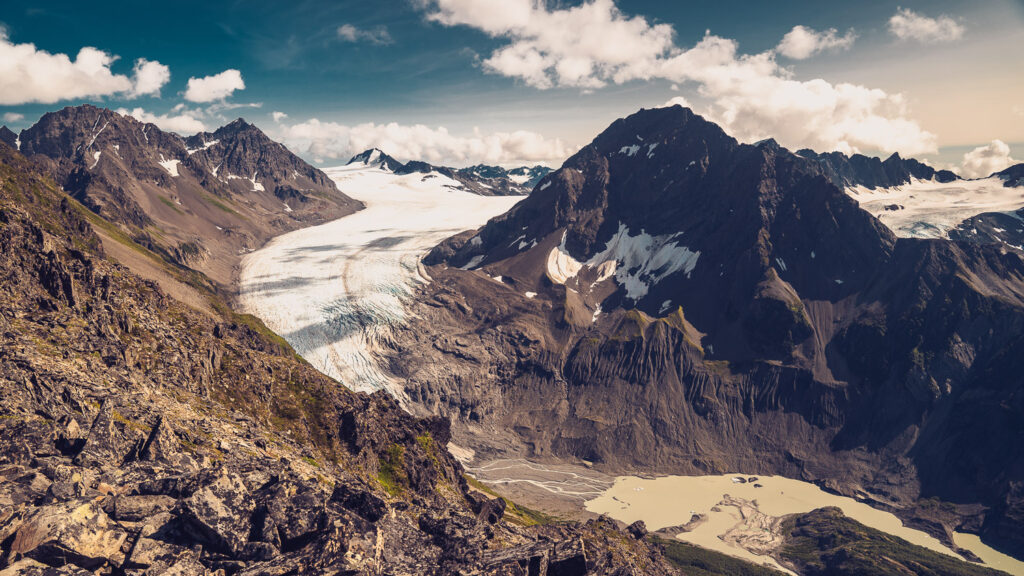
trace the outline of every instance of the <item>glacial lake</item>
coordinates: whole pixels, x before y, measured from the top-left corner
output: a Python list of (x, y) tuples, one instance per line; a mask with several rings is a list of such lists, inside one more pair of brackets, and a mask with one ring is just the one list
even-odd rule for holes
[[(642, 519), (650, 531), (687, 524), (695, 513), (706, 515), (706, 519), (688, 532), (680, 532), (676, 537), (681, 540), (760, 564), (782, 568), (768, 556), (754, 554), (734, 543), (723, 540), (721, 536), (735, 527), (734, 535), (749, 530), (752, 537), (760, 537), (752, 526), (744, 526), (744, 518), (739, 507), (721, 504), (727, 495), (733, 499), (756, 502), (756, 510), (770, 517), (806, 512), (826, 506), (838, 507), (849, 517), (869, 526), (938, 552), (959, 557), (937, 539), (921, 531), (906, 527), (895, 515), (871, 507), (854, 499), (827, 493), (814, 484), (776, 476), (758, 476), (757, 482), (737, 483), (734, 478), (749, 478), (753, 475), (728, 474), (719, 476), (669, 476), (656, 478), (618, 477), (610, 489), (584, 505), (589, 512), (607, 515), (626, 524)], [(954, 537), (957, 545), (969, 550), (985, 561), (985, 565), (1015, 575), (1024, 575), (1024, 563), (984, 545), (977, 536), (957, 533)]]

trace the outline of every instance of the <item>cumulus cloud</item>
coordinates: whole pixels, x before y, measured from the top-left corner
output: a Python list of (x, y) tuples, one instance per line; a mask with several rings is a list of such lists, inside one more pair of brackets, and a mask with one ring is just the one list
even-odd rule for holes
[(610, 81), (620, 82), (651, 75), (650, 66), (673, 50), (673, 28), (666, 24), (650, 24), (642, 17), (629, 17), (617, 9), (612, 0), (592, 0), (570, 8), (549, 10), (545, 4), (528, 0), (504, 0), (500, 2), (477, 0), (434, 0), (428, 3), (428, 19), (447, 26), (464, 25), (479, 29), (493, 37), (509, 39), (510, 43), (498, 49), (482, 62), (485, 70), (520, 79), (535, 87), (569, 86), (587, 88), (599, 87)]
[(19, 113), (8, 112), (3, 115), (3, 119), (5, 122), (12, 123), (20, 122), (24, 119), (24, 115)]
[[(691, 83), (710, 105), (701, 112), (739, 139), (750, 142), (773, 136), (786, 147), (855, 152), (864, 149), (912, 154), (936, 152), (936, 138), (910, 118), (903, 96), (855, 84), (835, 84), (819, 79), (798, 82), (791, 71), (777, 63), (774, 50), (756, 54), (741, 54), (736, 41), (707, 33), (696, 45), (685, 49), (675, 45), (671, 25), (650, 23), (644, 17), (624, 15), (611, 0), (590, 0), (576, 7), (548, 9), (548, 4), (531, 0), (425, 0), (428, 19), (447, 26), (471, 26), (505, 42), (482, 62), (485, 71), (515, 78), (537, 88), (570, 87), (593, 89), (609, 83), (661, 79), (677, 84)], [(847, 41), (836, 33), (834, 43)]]
[(245, 90), (245, 85), (240, 71), (235, 69), (228, 69), (218, 74), (201, 78), (192, 77), (188, 81), (184, 98), (190, 102), (205, 103), (223, 100), (230, 96), (237, 90)]
[(386, 27), (380, 26), (370, 29), (361, 29), (351, 24), (346, 23), (337, 28), (337, 34), (338, 38), (344, 41), (353, 43), (364, 42), (379, 45), (391, 44), (393, 41)]
[(976, 148), (964, 155), (960, 173), (966, 178), (983, 178), (1000, 171), (1019, 162), (1010, 156), (1010, 147), (1001, 140), (993, 140), (990, 144)]
[(207, 130), (204, 122), (197, 117), (201, 114), (195, 111), (190, 111), (177, 107), (169, 114), (158, 115), (147, 111), (139, 107), (130, 110), (121, 107), (115, 111), (123, 116), (130, 116), (142, 122), (155, 124), (162, 130), (169, 131), (184, 135), (190, 135)]
[(275, 123), (279, 123), (289, 116), (288, 114), (278, 111), (272, 111), (272, 117)]
[(935, 43), (955, 41), (963, 36), (965, 30), (963, 26), (951, 17), (947, 15), (941, 15), (936, 18), (924, 16), (905, 8), (900, 8), (889, 20), (888, 27), (891, 34), (901, 40), (915, 41), (923, 43)]
[(65, 54), (53, 54), (39, 49), (32, 43), (15, 44), (11, 42), (5, 30), (0, 27), (0, 105), (14, 105), (34, 102), (48, 104), (64, 100), (91, 98), (119, 95), (130, 98), (145, 94), (157, 93), (169, 77), (169, 70), (158, 62), (140, 59), (136, 62), (134, 78), (112, 72), (111, 66), (119, 57), (93, 47), (82, 47), (74, 59)]
[(156, 61), (150, 61), (140, 57), (136, 62), (133, 71), (134, 83), (129, 95), (133, 97), (147, 95), (158, 96), (162, 87), (170, 81), (170, 68)]
[(412, 125), (364, 123), (352, 126), (331, 122), (324, 122), (314, 118), (297, 124), (279, 126), (277, 135), (290, 148), (320, 160), (345, 160), (366, 149), (377, 147), (402, 160), (422, 160), (436, 164), (466, 165), (480, 163), (496, 164), (559, 163), (575, 151), (558, 139), (549, 139), (537, 133), (524, 130), (484, 134), (477, 130), (470, 136), (453, 135), (445, 127), (430, 127), (420, 124)]
[(801, 25), (797, 25), (783, 37), (776, 50), (779, 54), (794, 60), (802, 60), (810, 57), (817, 53), (828, 50), (842, 50), (849, 49), (856, 39), (856, 35), (852, 29), (847, 31), (843, 36), (838, 36), (838, 32), (834, 27), (820, 32)]
[(681, 96), (677, 96), (672, 98), (663, 104), (662, 107), (666, 108), (678, 105), (690, 109), (691, 105), (687, 99)]

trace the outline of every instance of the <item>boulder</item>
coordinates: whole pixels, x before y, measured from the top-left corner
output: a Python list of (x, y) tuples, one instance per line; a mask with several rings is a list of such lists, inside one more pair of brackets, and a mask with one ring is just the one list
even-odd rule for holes
[(354, 512), (370, 522), (376, 522), (387, 512), (387, 506), (384, 500), (378, 497), (367, 490), (353, 485), (339, 483), (332, 493), (331, 500)]
[(76, 501), (40, 507), (26, 517), (15, 533), (10, 550), (11, 554), (19, 554), (57, 566), (72, 563), (87, 569), (94, 569), (106, 564), (119, 565), (123, 560), (121, 548), (127, 537), (127, 532), (110, 519), (94, 501)]
[(108, 400), (103, 403), (89, 431), (81, 451), (74, 459), (74, 463), (79, 466), (104, 469), (120, 466), (138, 450), (144, 440), (144, 434), (136, 428), (127, 426), (124, 422), (125, 418), (114, 409), (112, 402)]
[(240, 555), (243, 551), (252, 527), (251, 521), (255, 506), (251, 496), (239, 476), (229, 473), (223, 473), (212, 482), (197, 491), (182, 503), (182, 514), (188, 525), (195, 528), (197, 540), (206, 541), (214, 550), (234, 556)]
[(174, 507), (176, 500), (172, 497), (160, 495), (136, 495), (132, 496), (117, 496), (113, 502), (113, 516), (117, 521), (141, 522), (152, 516), (169, 510)]
[(643, 538), (647, 535), (648, 531), (645, 524), (643, 520), (639, 520), (627, 526), (627, 530), (634, 538), (638, 540)]
[(148, 538), (140, 538), (132, 550), (130, 556), (125, 564), (125, 574), (135, 576), (146, 576), (169, 575), (188, 576), (206, 574), (206, 568), (199, 563), (198, 555), (195, 550), (160, 540)]
[(282, 549), (286, 551), (300, 548), (327, 524), (325, 507), (328, 496), (311, 486), (285, 481), (277, 484), (267, 491), (261, 498), (263, 502), (262, 508), (265, 515), (271, 519), (278, 532)]

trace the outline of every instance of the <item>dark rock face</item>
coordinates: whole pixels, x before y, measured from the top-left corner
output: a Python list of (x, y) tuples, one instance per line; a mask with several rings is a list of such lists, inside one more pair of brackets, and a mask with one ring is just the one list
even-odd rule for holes
[(254, 249), (276, 234), (337, 218), (358, 210), (362, 205), (341, 193), (323, 172), (312, 167), (251, 125), (240, 119), (212, 133), (202, 133), (185, 139), (109, 110), (85, 105), (43, 115), (39, 122), (22, 133), (22, 151), (50, 173), (67, 192), (97, 214), (118, 225), (130, 237), (179, 264), (199, 270), (226, 285), (240, 253)]
[[(395, 338), (392, 370), (408, 381), (407, 391), (424, 409), (453, 417), (456, 441), (485, 449), (518, 444), (525, 455), (581, 458), (610, 470), (651, 469), (679, 473), (776, 473), (832, 485), (845, 493), (869, 492), (906, 505), (899, 513), (911, 520), (918, 497), (931, 497), (989, 508), (965, 507), (939, 523), (981, 532), (987, 541), (1020, 555), (1024, 550), (1020, 490), (1024, 477), (1020, 422), (1024, 422), (1021, 333), (1024, 322), (1024, 262), (1018, 253), (998, 246), (897, 238), (836, 186), (820, 162), (790, 153), (770, 142), (743, 146), (687, 109), (645, 110), (614, 124), (539, 184), (529, 197), (482, 228), (447, 240), (426, 258), (434, 283), (422, 289), (414, 314), (421, 320)], [(499, 432), (493, 444), (465, 432), (471, 427), (490, 426)], [(887, 165), (919, 170), (912, 162), (890, 159)], [(474, 261), (488, 275), (456, 268)]]
[(9, 146), (13, 148), (17, 148), (18, 135), (11, 130), (6, 126), (0, 126), (0, 142)]
[(944, 183), (958, 180), (959, 176), (948, 170), (937, 170), (914, 159), (902, 159), (897, 152), (883, 161), (876, 157), (869, 157), (858, 154), (847, 156), (839, 152), (819, 153), (806, 149), (797, 151), (797, 155), (817, 162), (826, 176), (837, 187), (863, 186), (870, 189), (892, 187), (908, 183), (913, 179), (933, 180)]
[[(103, 257), (100, 241), (85, 220), (87, 214), (17, 152), (0, 145), (0, 346), (0, 570), (5, 574), (243, 575), (288, 574), (527, 574), (527, 565), (571, 566), (575, 573), (612, 574), (623, 568), (637, 574), (670, 574), (657, 549), (642, 542), (625, 545), (628, 536), (607, 522), (522, 528), (502, 521), (503, 501), (475, 509), (461, 468), (445, 448), (448, 426), (437, 418), (418, 420), (403, 412), (389, 396), (353, 394), (301, 362), (254, 323), (228, 311), (213, 319), (167, 297), (158, 288)], [(388, 485), (381, 479), (384, 466), (390, 467)]]
[(459, 169), (433, 165), (422, 161), (411, 161), (394, 170), (395, 174), (424, 174), (425, 179), (437, 174), (450, 178), (458, 182), (461, 189), (484, 196), (511, 195), (527, 195), (543, 176), (549, 173), (550, 169), (541, 166), (517, 168), (509, 171), (497, 166), (478, 165), (467, 168)]
[(1024, 162), (1010, 167), (993, 175), (1003, 180), (1006, 187), (1024, 187)]

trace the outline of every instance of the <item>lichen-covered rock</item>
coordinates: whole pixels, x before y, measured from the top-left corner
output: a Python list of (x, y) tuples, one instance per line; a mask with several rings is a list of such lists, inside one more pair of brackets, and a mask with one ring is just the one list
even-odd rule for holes
[(40, 507), (24, 519), (16, 531), (10, 549), (11, 554), (21, 555), (58, 566), (70, 563), (93, 570), (104, 565), (119, 566), (123, 560), (121, 548), (129, 534), (109, 518), (94, 501), (78, 501)]
[(212, 549), (232, 555), (241, 554), (249, 537), (252, 526), (251, 518), (255, 508), (251, 495), (242, 480), (236, 474), (224, 473), (182, 502), (183, 516), (200, 540), (205, 540)]

